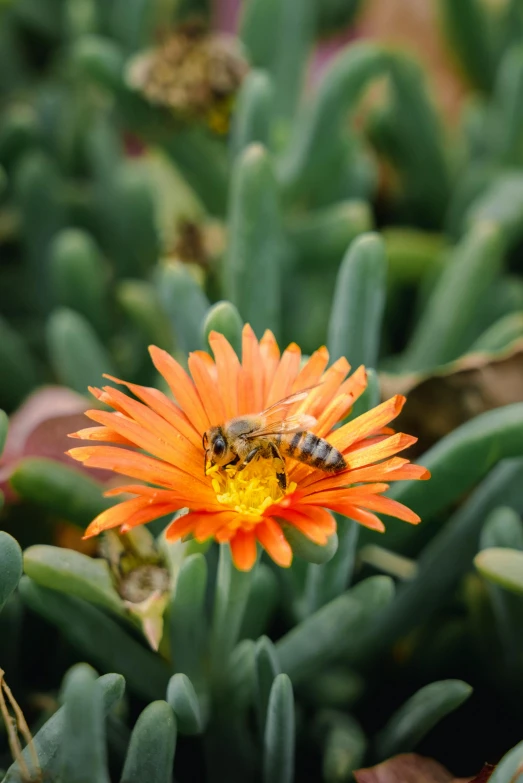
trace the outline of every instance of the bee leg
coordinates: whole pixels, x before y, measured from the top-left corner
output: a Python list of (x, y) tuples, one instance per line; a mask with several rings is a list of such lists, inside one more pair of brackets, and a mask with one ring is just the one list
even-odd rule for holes
[(242, 470), (256, 457), (260, 450), (260, 446), (256, 446), (258, 447), (253, 448), (237, 466), (238, 471)]
[(282, 490), (285, 491), (287, 487), (287, 477), (285, 467), (285, 463), (277, 447), (274, 443), (271, 443), (270, 446), (273, 458), (278, 459), (283, 466), (283, 472), (276, 474), (278, 482)]

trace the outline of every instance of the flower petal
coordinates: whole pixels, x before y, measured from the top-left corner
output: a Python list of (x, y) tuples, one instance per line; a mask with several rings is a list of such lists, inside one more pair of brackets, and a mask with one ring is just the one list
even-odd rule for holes
[(134, 446), (134, 442), (124, 437), (118, 433), (116, 431), (104, 426), (84, 428), (74, 433), (71, 433), (67, 436), (70, 438), (103, 442), (116, 443), (121, 445)]
[(380, 442), (368, 447), (360, 449), (346, 456), (347, 463), (350, 468), (362, 467), (376, 461), (384, 459), (395, 454), (400, 451), (405, 449), (417, 442), (417, 438), (402, 433), (398, 433), (386, 438)]
[(340, 500), (357, 503), (369, 497), (386, 491), (390, 485), (383, 483), (374, 483), (353, 487), (347, 486), (315, 492), (307, 495), (301, 499), (301, 503), (305, 505), (317, 505), (328, 506)]
[(316, 424), (313, 430), (320, 437), (325, 438), (331, 431), (335, 424), (347, 415), (351, 408), (354, 402), (353, 396), (349, 394), (343, 394), (336, 397), (327, 405), (319, 416)]
[(180, 471), (171, 465), (143, 454), (121, 448), (109, 446), (87, 446), (70, 449), (67, 453), (74, 459), (83, 463), (89, 467), (97, 467), (171, 489), (180, 493), (180, 497), (189, 497), (192, 505), (198, 500), (205, 503), (215, 501), (215, 494), (210, 486), (206, 485), (196, 478)]
[(274, 375), (268, 394), (266, 402), (267, 407), (279, 401), (290, 394), (299, 369), (301, 354), (300, 348), (295, 343), (291, 343), (284, 352)]
[(300, 412), (309, 414), (318, 418), (329, 403), (336, 395), (341, 385), (350, 369), (350, 365), (344, 357), (341, 357), (326, 370), (321, 377), (318, 386), (312, 390), (310, 394), (300, 407)]
[(85, 413), (89, 418), (114, 430), (140, 448), (145, 450), (153, 456), (160, 458), (173, 465), (183, 465), (183, 473), (201, 471), (203, 477), (202, 460), (195, 457), (193, 451), (186, 448), (187, 442), (177, 437), (174, 431), (170, 432), (171, 428), (165, 423), (164, 432), (140, 424), (119, 413), (113, 413), (97, 410), (90, 410)]
[(418, 524), (421, 520), (419, 516), (405, 505), (387, 497), (382, 497), (373, 496), (357, 503), (364, 508), (391, 516), (412, 524)]
[(256, 539), (253, 531), (244, 531), (240, 529), (230, 541), (231, 552), (234, 564), (238, 570), (245, 571), (250, 571), (256, 561), (257, 554)]
[(303, 506), (299, 508), (286, 508), (278, 512), (278, 516), (283, 520), (295, 527), (308, 538), (319, 545), (326, 545), (329, 537), (335, 531), (336, 527), (335, 521), (328, 511), (321, 509), (329, 518), (329, 524), (325, 524), (324, 519), (320, 515), (305, 513)]
[(237, 511), (231, 510), (217, 512), (194, 512), (190, 515), (194, 518), (194, 527), (193, 532), (194, 538), (198, 541), (204, 541), (210, 537), (215, 535), (221, 528), (237, 521)]
[(85, 531), (83, 538), (89, 538), (96, 535), (105, 530), (120, 526), (122, 524), (137, 511), (149, 505), (149, 500), (145, 498), (133, 498), (113, 506), (97, 515), (89, 525)]
[(298, 374), (292, 388), (292, 392), (297, 392), (310, 387), (314, 386), (319, 383), (321, 377), (327, 366), (329, 359), (329, 353), (326, 347), (322, 346), (312, 354), (308, 360), (301, 369)]
[(339, 503), (341, 504), (331, 505), (330, 508), (334, 511), (350, 518), (368, 528), (380, 532), (385, 532), (385, 526), (382, 521), (374, 514), (370, 512), (349, 504)]
[(152, 410), (173, 426), (176, 430), (199, 450), (201, 446), (201, 436), (192, 425), (179, 407), (162, 392), (154, 388), (142, 386), (117, 379), (109, 375), (103, 376), (114, 382), (125, 386)]
[(154, 346), (150, 346), (149, 349), (154, 365), (167, 382), (175, 398), (184, 412), (195, 427), (200, 436), (209, 428), (209, 420), (193, 383), (187, 374), (175, 359), (165, 351)]
[(213, 351), (215, 357), (218, 379), (218, 383), (222, 391), (222, 395), (227, 419), (232, 418), (238, 415), (238, 387), (241, 368), (239, 360), (231, 345), (222, 334), (212, 331), (209, 335), (209, 343)]
[(170, 542), (176, 541), (182, 538), (191, 532), (193, 527), (193, 519), (191, 513), (181, 515), (171, 522), (164, 532), (165, 539)]
[(263, 407), (268, 407), (267, 401), (270, 388), (277, 368), (279, 363), (280, 355), (280, 351), (275, 338), (273, 334), (270, 330), (266, 330), (260, 342), (260, 352), (262, 359), (264, 374), (264, 393), (263, 398), (264, 402)]
[(273, 518), (267, 517), (263, 522), (256, 526), (255, 530), (257, 539), (275, 563), (282, 567), (288, 567), (292, 564), (293, 555), (291, 547), (285, 537), (281, 528)]
[(215, 426), (223, 423), (226, 419), (225, 408), (222, 398), (221, 390), (217, 383), (212, 377), (207, 364), (202, 357), (206, 355), (204, 352), (196, 351), (189, 354), (188, 361), (188, 366), (194, 383), (200, 399), (204, 407), (211, 426)]
[(355, 402), (366, 389), (368, 384), (367, 372), (364, 366), (360, 365), (342, 384), (338, 390), (338, 394), (351, 394)]
[(136, 512), (121, 526), (121, 533), (127, 533), (133, 528), (162, 517), (171, 514), (180, 509), (182, 503), (178, 502), (179, 503), (173, 503), (153, 504), (143, 509)]
[(262, 362), (260, 349), (257, 338), (249, 324), (244, 325), (242, 335), (242, 370), (240, 374), (238, 408), (239, 414), (261, 412), (264, 408), (264, 379), (262, 369)]
[(406, 398), (400, 395), (396, 395), (390, 399), (352, 420), (347, 423), (332, 433), (331, 441), (333, 445), (340, 450), (343, 451), (351, 445), (359, 440), (377, 432), (381, 428), (398, 416), (401, 411), (406, 400)]
[(322, 490), (332, 489), (362, 482), (391, 481), (395, 471), (411, 464), (407, 459), (398, 457), (393, 457), (385, 461), (375, 464), (371, 464), (362, 468), (353, 469), (348, 469), (336, 474), (330, 474), (318, 471), (305, 478), (300, 484), (300, 489), (307, 492), (306, 494)]

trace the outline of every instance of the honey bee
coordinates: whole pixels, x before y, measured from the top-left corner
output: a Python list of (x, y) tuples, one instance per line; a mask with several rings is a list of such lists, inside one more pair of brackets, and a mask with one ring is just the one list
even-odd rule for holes
[(205, 468), (208, 463), (221, 466), (234, 465), (237, 470), (242, 470), (255, 458), (277, 458), (283, 467), (283, 471), (276, 474), (281, 487), (284, 491), (287, 486), (287, 478), (283, 456), (290, 457), (298, 461), (326, 472), (338, 473), (347, 467), (344, 456), (326, 440), (309, 431), (316, 423), (316, 419), (310, 415), (298, 414), (287, 415), (293, 405), (306, 397), (311, 389), (307, 389), (284, 398), (260, 413), (240, 416), (230, 419), (222, 425), (212, 427), (203, 434), (203, 446), (205, 453)]

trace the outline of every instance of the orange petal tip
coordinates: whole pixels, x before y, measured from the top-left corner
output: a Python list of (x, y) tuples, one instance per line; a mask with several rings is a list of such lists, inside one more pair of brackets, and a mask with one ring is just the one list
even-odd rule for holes
[[(109, 374), (104, 373), (102, 377), (113, 382), (117, 384), (124, 385), (126, 384), (126, 382), (113, 376)], [(113, 388), (111, 387), (104, 387), (107, 388)]]

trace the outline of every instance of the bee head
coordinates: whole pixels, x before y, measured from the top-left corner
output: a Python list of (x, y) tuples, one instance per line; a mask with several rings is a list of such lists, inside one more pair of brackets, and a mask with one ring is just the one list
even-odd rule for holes
[(213, 427), (203, 434), (203, 447), (205, 451), (206, 462), (209, 461), (213, 464), (223, 465), (230, 461), (229, 448), (225, 437), (221, 427)]

